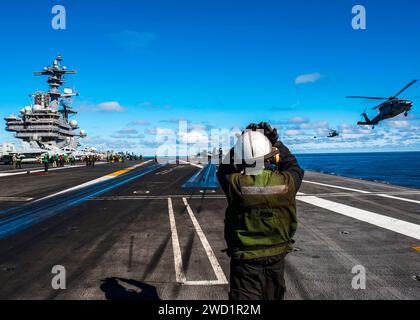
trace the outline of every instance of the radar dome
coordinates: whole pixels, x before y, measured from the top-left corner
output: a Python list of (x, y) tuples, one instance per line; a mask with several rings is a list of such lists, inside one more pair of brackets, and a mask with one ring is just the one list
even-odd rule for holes
[(87, 136), (87, 132), (85, 130), (81, 130), (80, 132), (80, 136), (82, 137), (86, 137)]
[(79, 123), (75, 120), (71, 120), (70, 122), (70, 126), (73, 128), (77, 128), (78, 124)]
[(23, 114), (25, 114), (25, 108), (23, 108), (19, 111)]
[(40, 105), (34, 105), (33, 110), (34, 111), (40, 111), (42, 108), (42, 106)]
[(33, 109), (29, 106), (28, 106), (24, 108), (25, 112), (26, 113), (30, 113), (32, 110)]

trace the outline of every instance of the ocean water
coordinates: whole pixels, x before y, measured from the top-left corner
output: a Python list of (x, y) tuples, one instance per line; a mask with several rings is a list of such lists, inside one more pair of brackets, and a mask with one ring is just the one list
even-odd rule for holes
[(338, 154), (301, 154), (296, 156), (302, 168), (309, 171), (313, 171), (341, 176), (367, 180), (396, 185), (416, 188), (420, 189), (420, 152), (392, 152), (388, 153), (360, 153)]

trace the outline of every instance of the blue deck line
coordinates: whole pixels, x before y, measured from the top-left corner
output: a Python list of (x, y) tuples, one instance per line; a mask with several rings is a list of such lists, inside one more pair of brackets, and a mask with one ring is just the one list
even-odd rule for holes
[(212, 164), (208, 164), (203, 168), (201, 169), (190, 178), (182, 187), (183, 188), (191, 188), (212, 189), (216, 189), (220, 187), (216, 175), (216, 165)]
[(17, 208), (13, 211), (0, 212), (0, 216), (5, 215), (0, 220), (0, 239), (3, 239), (51, 217), (62, 213), (71, 208), (79, 205), (94, 197), (101, 195), (111, 190), (143, 176), (163, 166), (159, 164), (155, 164), (120, 176), (114, 179), (78, 190), (61, 195), (35, 203), (30, 203)]

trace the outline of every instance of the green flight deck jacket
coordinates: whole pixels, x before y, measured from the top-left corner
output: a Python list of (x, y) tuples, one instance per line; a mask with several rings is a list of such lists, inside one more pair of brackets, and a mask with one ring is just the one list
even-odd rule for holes
[(234, 259), (242, 259), (246, 260), (272, 256), (292, 251), (293, 237), (297, 228), (296, 195), (302, 181), (304, 173), (297, 163), (296, 159), (282, 143), (278, 142), (275, 146), (280, 150), (282, 161), (279, 172), (265, 169), (258, 175), (244, 175), (241, 170), (230, 165), (220, 164), (217, 175), (220, 183), (228, 199), (228, 205), (225, 216), (225, 237), (228, 247), (228, 255)]

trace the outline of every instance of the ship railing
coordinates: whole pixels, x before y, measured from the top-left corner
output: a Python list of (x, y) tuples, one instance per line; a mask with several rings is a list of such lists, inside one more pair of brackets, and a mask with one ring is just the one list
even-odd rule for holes
[(12, 130), (25, 131), (42, 131), (53, 132), (57, 132), (59, 131), (58, 128), (51, 128), (51, 126), (34, 126), (28, 125), (25, 127), (22, 125), (18, 126), (8, 126), (8, 129)]

